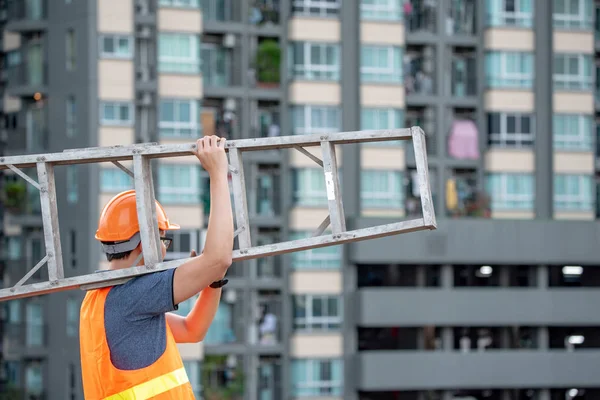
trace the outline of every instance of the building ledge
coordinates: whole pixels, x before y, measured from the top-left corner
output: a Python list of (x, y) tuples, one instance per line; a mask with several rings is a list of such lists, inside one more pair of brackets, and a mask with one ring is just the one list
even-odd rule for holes
[(597, 372), (600, 367), (600, 350), (579, 350), (575, 352), (548, 350), (489, 350), (484, 352), (461, 353), (457, 351), (372, 351), (359, 353), (356, 357), (358, 390), (377, 390), (381, 391), (396, 390), (453, 389), (457, 388), (474, 389), (534, 388), (597, 387)]
[[(349, 245), (349, 260), (356, 264), (386, 264), (390, 263), (423, 264), (487, 264), (492, 263), (509, 265), (514, 264), (597, 265), (600, 258), (600, 224), (596, 221), (465, 219), (437, 218), (437, 230), (416, 232), (357, 242)], [(348, 221), (348, 230), (399, 222), (388, 218), (360, 217)], [(443, 211), (437, 210), (438, 215)]]

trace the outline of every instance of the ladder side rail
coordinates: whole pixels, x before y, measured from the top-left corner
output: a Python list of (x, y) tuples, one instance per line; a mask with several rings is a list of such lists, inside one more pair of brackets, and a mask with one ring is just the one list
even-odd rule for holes
[[(101, 147), (85, 149), (74, 149), (64, 152), (18, 156), (0, 157), (0, 169), (7, 169), (9, 164), (18, 167), (33, 167), (42, 160), (57, 165), (80, 164), (114, 161), (122, 161), (131, 160), (134, 155), (142, 155), (152, 158), (162, 158), (193, 155), (195, 150), (195, 143), (187, 143), (185, 144), (155, 144), (114, 147)], [(335, 144), (342, 144), (398, 140), (410, 140), (412, 136), (410, 127), (400, 129), (378, 130), (370, 130), (351, 132), (344, 132), (327, 134), (297, 135), (261, 138), (231, 140), (226, 143), (226, 151), (233, 147), (242, 151), (254, 151), (293, 148), (299, 145), (303, 147), (320, 146), (322, 141), (326, 140)]]
[(37, 163), (38, 180), (40, 187), (40, 195), (41, 209), (43, 228), (46, 251), (48, 272), (50, 282), (54, 283), (59, 280), (64, 278), (64, 273), (62, 252), (59, 226), (56, 193), (54, 166), (44, 161)]
[(148, 268), (152, 268), (162, 261), (162, 254), (160, 246), (160, 240), (158, 228), (158, 223), (154, 193), (154, 187), (150, 159), (142, 155), (135, 155), (133, 160), (134, 162), (134, 183), (136, 194), (136, 202), (142, 248), (144, 263)]
[(233, 148), (229, 150), (229, 155), (231, 167), (234, 169), (231, 174), (232, 180), (232, 186), (235, 214), (238, 237), (239, 249), (247, 249), (251, 247), (251, 233), (249, 219), (247, 200), (244, 167), (240, 148)]
[[(338, 235), (324, 235), (253, 247), (248, 249), (233, 250), (233, 262), (236, 262), (318, 248), (390, 236), (398, 234), (433, 229), (423, 223), (423, 219), (419, 218), (395, 223), (343, 232)], [(27, 285), (0, 290), (0, 302), (13, 299), (29, 297), (73, 289), (91, 287), (98, 288), (118, 284), (126, 281), (127, 279), (153, 272), (176, 268), (190, 259), (189, 258), (157, 263), (152, 270), (144, 266), (140, 266), (117, 270), (108, 270), (80, 276), (65, 278), (53, 283), (49, 282), (34, 283)]]
[(417, 127), (411, 128), (413, 139), (413, 145), (420, 192), (423, 219), (426, 226), (437, 227), (437, 225), (432, 197), (430, 184), (426, 146), (425, 135), (422, 129)]
[(340, 181), (338, 172), (336, 152), (334, 144), (328, 141), (322, 141), (321, 146), (322, 154), (328, 206), (329, 210), (330, 222), (333, 234), (336, 235), (346, 231), (346, 224), (340, 187)]

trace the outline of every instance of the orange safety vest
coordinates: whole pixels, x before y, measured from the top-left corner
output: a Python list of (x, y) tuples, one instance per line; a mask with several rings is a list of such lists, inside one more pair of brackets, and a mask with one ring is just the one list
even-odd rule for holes
[(104, 318), (105, 302), (111, 287), (87, 292), (81, 306), (80, 333), (80, 348), (82, 375), (85, 400), (194, 400), (195, 397), (174, 338), (167, 323), (166, 327), (166, 349), (159, 359), (149, 366), (136, 370), (119, 370), (111, 362), (110, 352), (106, 337)]

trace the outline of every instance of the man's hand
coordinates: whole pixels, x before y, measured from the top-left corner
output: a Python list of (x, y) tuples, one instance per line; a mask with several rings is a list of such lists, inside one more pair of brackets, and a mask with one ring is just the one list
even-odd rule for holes
[(228, 160), (225, 151), (225, 143), (227, 139), (212, 135), (213, 136), (206, 136), (197, 140), (195, 154), (201, 163), (204, 169), (208, 172), (210, 176), (217, 176), (228, 173)]

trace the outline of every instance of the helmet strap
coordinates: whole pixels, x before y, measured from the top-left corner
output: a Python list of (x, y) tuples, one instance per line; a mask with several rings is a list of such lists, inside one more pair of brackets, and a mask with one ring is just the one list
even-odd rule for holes
[(129, 240), (112, 244), (106, 244), (102, 243), (102, 247), (104, 252), (108, 254), (118, 254), (128, 252), (133, 250), (139, 245), (141, 241), (140, 232), (135, 233)]

